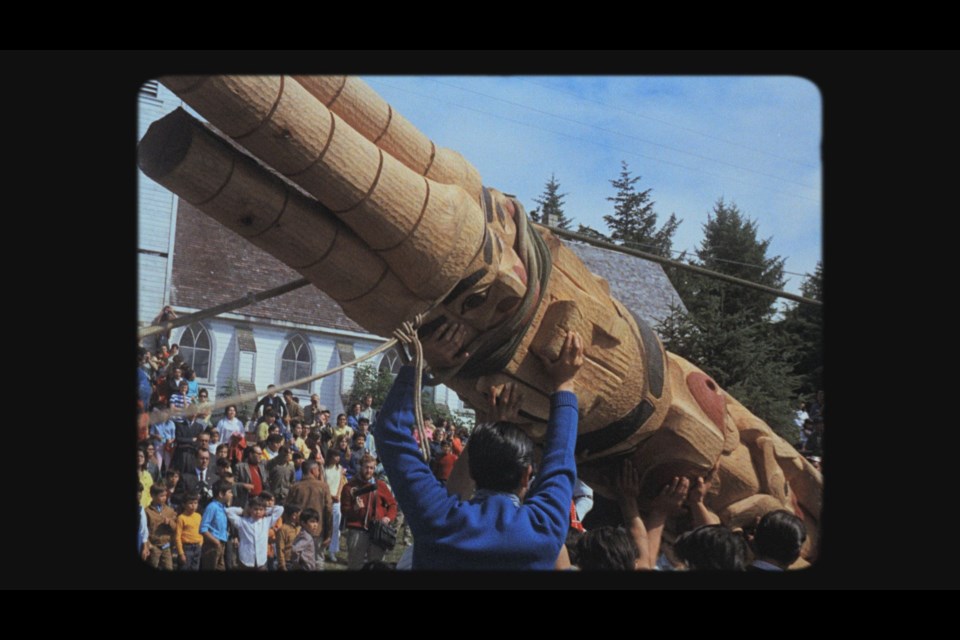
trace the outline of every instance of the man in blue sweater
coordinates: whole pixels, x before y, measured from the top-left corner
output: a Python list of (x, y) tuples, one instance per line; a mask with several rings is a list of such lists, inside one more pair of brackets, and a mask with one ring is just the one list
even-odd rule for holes
[[(576, 477), (574, 450), (577, 431), (577, 399), (573, 391), (574, 380), (583, 362), (583, 344), (577, 333), (569, 332), (557, 362), (543, 361), (556, 390), (551, 397), (551, 409), (542, 460), (535, 483), (531, 487), (533, 443), (515, 424), (501, 422), (479, 425), (471, 435), (467, 449), (470, 474), (478, 489), (472, 498), (465, 501), (456, 495), (449, 495), (422, 458), (411, 431), (414, 420), (414, 368), (403, 367), (380, 412), (374, 430), (382, 463), (414, 536), (413, 569), (469, 569), (486, 570), (553, 569), (568, 530), (573, 487)], [(425, 357), (434, 366), (448, 367), (467, 358), (469, 354), (458, 354), (464, 332), (457, 326), (440, 328), (423, 344)]]

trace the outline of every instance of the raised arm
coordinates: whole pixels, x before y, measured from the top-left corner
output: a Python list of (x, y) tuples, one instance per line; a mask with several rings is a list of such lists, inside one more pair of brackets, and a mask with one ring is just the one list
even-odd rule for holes
[(653, 569), (657, 559), (651, 556), (646, 528), (640, 516), (637, 504), (640, 488), (639, 474), (628, 457), (621, 464), (617, 486), (618, 492), (617, 498), (623, 520), (629, 531), (638, 550), (638, 558), (635, 565), (637, 569)]
[(707, 508), (704, 503), (704, 497), (709, 491), (711, 484), (702, 477), (697, 477), (695, 482), (692, 483), (687, 497), (687, 504), (690, 509), (694, 527), (713, 524), (721, 524), (720, 517)]
[(664, 525), (668, 517), (674, 515), (680, 511), (689, 491), (689, 478), (674, 477), (671, 482), (664, 486), (658, 496), (653, 500), (650, 512), (646, 521), (649, 551), (652, 558), (652, 566), (655, 566), (659, 552)]
[(556, 391), (550, 398), (551, 407), (540, 471), (533, 486), (525, 499), (524, 504), (533, 519), (534, 530), (547, 530), (550, 538), (563, 544), (569, 525), (569, 514), (576, 475), (574, 452), (578, 420), (578, 403), (574, 390), (576, 377), (584, 361), (584, 346), (579, 335), (570, 330), (557, 361), (544, 360), (544, 365)]

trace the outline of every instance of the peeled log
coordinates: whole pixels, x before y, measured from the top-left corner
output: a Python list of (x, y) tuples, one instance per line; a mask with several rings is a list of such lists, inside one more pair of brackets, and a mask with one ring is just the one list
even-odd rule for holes
[(396, 276), (418, 297), (435, 300), (455, 285), (479, 251), (483, 236), (483, 216), (478, 204), (459, 187), (437, 183), (416, 174), (354, 130), (292, 78), (251, 76), (216, 76), (198, 84), (193, 78), (175, 77), (162, 79), (174, 92), (188, 86), (180, 97), (259, 159), (298, 184), (336, 214), (371, 247), (380, 251)]
[(451, 149), (438, 147), (361, 79), (350, 76), (310, 76), (294, 75), (295, 79), (326, 106), (362, 135), (416, 173), (440, 183), (461, 186), (475, 201), (480, 199), (482, 183), (479, 173), (463, 156)]
[(144, 173), (255, 245), (289, 265), (338, 302), (348, 314), (373, 333), (387, 335), (401, 322), (426, 308), (430, 302), (416, 297), (389, 270), (385, 261), (367, 247), (354, 233), (322, 206), (219, 137), (184, 111), (179, 109), (152, 124), (141, 142), (138, 151), (139, 164)]

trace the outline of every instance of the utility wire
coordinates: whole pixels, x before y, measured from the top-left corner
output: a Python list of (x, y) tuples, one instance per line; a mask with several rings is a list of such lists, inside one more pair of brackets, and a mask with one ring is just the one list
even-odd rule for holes
[(542, 87), (560, 93), (566, 94), (581, 100), (590, 102), (646, 119), (670, 126), (741, 148), (765, 155), (808, 168), (817, 169), (816, 165), (798, 161), (766, 151), (745, 145), (684, 126), (614, 105), (609, 104), (598, 100), (577, 95), (576, 93), (524, 78), (517, 78), (524, 82)]
[(478, 91), (430, 78), (431, 81), (441, 85), (482, 96), (488, 99), (494, 100), (566, 121), (608, 133), (634, 139), (645, 143), (679, 153), (727, 166), (809, 189), (816, 189), (814, 186), (758, 171), (732, 163), (687, 151), (634, 135), (588, 123), (544, 110), (494, 96)]
[(638, 152), (617, 147), (590, 139), (582, 138), (565, 133), (556, 131), (497, 114), (417, 92), (406, 88), (376, 80), (367, 82), (387, 87), (441, 103), (476, 112), (481, 114), (552, 134), (569, 138), (578, 141), (614, 150), (618, 152), (643, 158), (651, 161), (674, 166), (684, 169), (704, 174), (724, 181), (728, 180), (738, 182), (756, 188), (786, 196), (798, 198), (817, 203), (821, 203), (819, 199), (768, 187), (730, 176), (725, 176), (682, 164), (643, 154)]

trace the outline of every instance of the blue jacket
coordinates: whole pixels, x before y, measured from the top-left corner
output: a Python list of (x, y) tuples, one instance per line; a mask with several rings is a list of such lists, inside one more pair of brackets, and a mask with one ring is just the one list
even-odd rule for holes
[(414, 419), (413, 396), (414, 370), (408, 366), (401, 370), (378, 416), (374, 431), (382, 461), (394, 492), (414, 535), (413, 569), (467, 569), (486, 570), (553, 569), (568, 530), (573, 487), (576, 477), (574, 454), (577, 426), (577, 398), (572, 392), (559, 392), (551, 396), (550, 422), (541, 466), (535, 482), (521, 505), (515, 504), (515, 496), (494, 493), (464, 501), (446, 491), (423, 460), (411, 432)]

